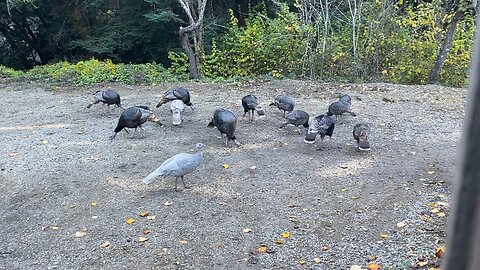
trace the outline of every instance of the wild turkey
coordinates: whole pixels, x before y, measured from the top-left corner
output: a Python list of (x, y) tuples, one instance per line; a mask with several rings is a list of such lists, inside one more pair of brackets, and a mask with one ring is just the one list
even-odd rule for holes
[(183, 121), (185, 108), (185, 104), (180, 100), (173, 100), (170, 104), (170, 110), (172, 114), (172, 121), (173, 125), (180, 125)]
[(171, 176), (175, 177), (175, 191), (177, 191), (177, 184), (178, 178), (181, 178), (184, 188), (187, 188), (184, 181), (184, 176), (196, 170), (203, 161), (203, 150), (205, 145), (201, 143), (196, 143), (196, 153), (192, 154), (188, 153), (181, 153), (173, 156), (162, 163), (161, 166), (151, 173), (142, 181), (146, 184), (150, 184), (156, 176)]
[(223, 108), (214, 111), (213, 120), (207, 125), (210, 127), (217, 127), (223, 137), (224, 133), (226, 136), (225, 145), (228, 146), (228, 143), (231, 139), (235, 143), (237, 147), (241, 145), (237, 139), (236, 140), (235, 134), (237, 118), (230, 110)]
[(109, 114), (110, 111), (109, 106), (112, 105), (117, 105), (117, 107), (119, 107), (123, 109), (127, 109), (121, 104), (121, 101), (120, 96), (116, 91), (109, 89), (105, 90), (101, 90), (97, 91), (93, 94), (94, 98), (93, 99), (87, 106), (89, 109), (92, 105), (97, 104), (101, 102), (102, 104), (106, 105), (106, 110)]
[(290, 97), (286, 95), (278, 95), (273, 103), (269, 104), (269, 106), (276, 106), (278, 109), (283, 110), (283, 117), (285, 117), (285, 112), (290, 112), (294, 110), (295, 104), (294, 100)]
[(114, 131), (114, 132), (109, 139), (113, 140), (118, 132), (125, 130), (128, 134), (128, 130), (125, 128), (135, 128), (135, 133), (137, 128), (141, 128), (140, 129), (142, 133), (141, 135), (143, 138), (144, 131), (141, 125), (148, 121), (155, 122), (161, 126), (163, 125), (160, 121), (155, 115), (152, 110), (151, 110), (146, 106), (134, 106), (124, 110), (119, 119), (117, 126)]
[(284, 128), (286, 126), (290, 124), (296, 126), (298, 131), (298, 126), (299, 126), (303, 125), (307, 130), (309, 127), (309, 114), (306, 112), (302, 110), (293, 110), (293, 111), (288, 114), (287, 113), (286, 119), (287, 117), (287, 122), (281, 125), (280, 128)]
[(329, 106), (327, 115), (329, 116), (336, 115), (334, 116), (343, 115), (343, 113), (348, 113), (353, 116), (357, 116), (354, 112), (350, 111), (351, 103), (351, 97), (347, 94), (340, 97), (339, 101), (337, 101), (333, 103)]
[[(312, 119), (312, 123), (311, 123), (307, 134), (304, 141), (307, 143), (312, 144), (314, 143), (317, 135), (320, 135), (323, 146), (323, 140), (325, 136), (329, 136), (331, 139), (331, 135), (332, 137), (335, 126), (335, 122), (333, 118), (327, 115), (319, 115)], [(321, 147), (320, 149), (317, 150), (321, 150)]]
[(250, 121), (254, 120), (254, 111), (256, 111), (260, 118), (261, 117), (265, 117), (265, 113), (263, 109), (259, 104), (258, 99), (256, 96), (252, 95), (248, 95), (242, 98), (242, 105), (244, 109), (244, 113), (243, 117), (245, 117), (248, 112)]
[(192, 111), (194, 111), (194, 107), (190, 99), (190, 94), (188, 90), (182, 87), (166, 91), (160, 101), (156, 106), (157, 108), (164, 104), (165, 104), (171, 101), (176, 100), (178, 99), (183, 101), (185, 105), (186, 105), (190, 107)]
[(367, 151), (371, 150), (369, 140), (369, 138), (371, 131), (370, 127), (366, 124), (362, 123), (355, 125), (353, 131), (353, 136), (355, 140), (356, 140), (358, 145), (358, 149), (361, 151)]

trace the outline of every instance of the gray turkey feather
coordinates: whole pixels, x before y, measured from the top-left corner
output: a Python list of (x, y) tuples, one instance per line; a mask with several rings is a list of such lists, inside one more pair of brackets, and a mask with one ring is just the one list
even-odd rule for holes
[(320, 135), (323, 144), (323, 140), (325, 136), (327, 136), (332, 137), (335, 126), (335, 122), (333, 118), (327, 115), (320, 115), (315, 117), (314, 117), (311, 122), (309, 129), (304, 141), (307, 143), (314, 143), (317, 135)]
[(257, 97), (253, 95), (248, 95), (242, 98), (242, 105), (244, 109), (244, 113), (243, 117), (245, 117), (248, 112), (250, 121), (254, 120), (254, 111), (256, 111), (260, 118), (261, 117), (265, 117), (265, 113), (261, 105), (259, 105), (259, 102)]
[(339, 115), (343, 115), (344, 113), (348, 113), (353, 116), (356, 116), (356, 114), (350, 110), (351, 104), (351, 97), (347, 94), (342, 96), (339, 100), (333, 103), (329, 106), (327, 115), (330, 116), (335, 115), (335, 116)]
[(172, 121), (173, 125), (180, 125), (183, 121), (185, 109), (185, 105), (183, 101), (181, 100), (173, 100), (170, 105), (170, 110), (172, 114)]
[(210, 127), (216, 127), (220, 132), (223, 137), (225, 133), (226, 137), (225, 143), (228, 147), (228, 143), (231, 139), (237, 146), (240, 146), (240, 142), (236, 139), (235, 135), (236, 125), (237, 119), (233, 112), (225, 108), (215, 109), (212, 121), (207, 125)]
[(358, 145), (358, 149), (362, 151), (367, 151), (371, 150), (369, 140), (369, 138), (371, 131), (370, 127), (366, 124), (365, 123), (361, 123), (356, 125), (355, 124), (353, 131), (353, 136), (356, 141), (357, 141)]
[(282, 128), (288, 125), (289, 124), (293, 125), (297, 127), (302, 125), (306, 128), (308, 129), (309, 127), (309, 114), (306, 112), (302, 110), (293, 110), (293, 111), (288, 114), (287, 113), (286, 119), (287, 117), (287, 122), (281, 125), (280, 128)]
[(274, 102), (268, 105), (271, 106), (275, 106), (279, 109), (283, 111), (283, 115), (285, 118), (285, 112), (290, 112), (294, 110), (295, 104), (294, 100), (290, 97), (286, 95), (278, 95), (277, 97), (276, 95)]
[(201, 143), (196, 143), (196, 153), (192, 154), (188, 153), (181, 153), (173, 156), (162, 163), (156, 170), (151, 173), (142, 181), (146, 184), (150, 184), (156, 176), (171, 176), (175, 177), (175, 190), (177, 190), (177, 181), (180, 177), (182, 181), (185, 188), (187, 188), (184, 181), (183, 177), (188, 174), (194, 171), (199, 167), (203, 160), (203, 150), (205, 145)]

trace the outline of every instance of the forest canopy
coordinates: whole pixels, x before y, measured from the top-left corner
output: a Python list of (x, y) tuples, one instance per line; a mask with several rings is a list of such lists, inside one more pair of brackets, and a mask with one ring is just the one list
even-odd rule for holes
[[(86, 84), (101, 80), (131, 83), (147, 83), (171, 79), (205, 78), (210, 79), (264, 76), (313, 79), (331, 81), (371, 82), (376, 81), (410, 84), (438, 83), (463, 87), (468, 80), (478, 2), (463, 0), (438, 0), (422, 1), (396, 0), (290, 0), (284, 1), (236, 0), (43, 0), (5, 0), (0, 3), (0, 76), (26, 76), (31, 78), (45, 74), (51, 77), (71, 75), (75, 83)], [(78, 80), (79, 76), (87, 72), (100, 73)]]

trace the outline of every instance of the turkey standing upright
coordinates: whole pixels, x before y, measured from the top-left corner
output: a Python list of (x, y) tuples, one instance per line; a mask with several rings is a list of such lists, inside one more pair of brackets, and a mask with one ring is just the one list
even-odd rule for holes
[(336, 117), (339, 115), (343, 115), (343, 113), (348, 113), (353, 116), (357, 116), (354, 112), (350, 111), (351, 103), (351, 98), (349, 95), (345, 94), (346, 95), (341, 96), (339, 100), (331, 104), (328, 109), (327, 115), (330, 116), (335, 115)]
[(252, 95), (248, 95), (242, 98), (242, 105), (244, 109), (244, 113), (243, 117), (245, 117), (248, 112), (250, 121), (254, 120), (254, 111), (256, 111), (260, 118), (261, 117), (265, 117), (265, 113), (263, 109), (259, 104), (258, 99), (256, 96)]

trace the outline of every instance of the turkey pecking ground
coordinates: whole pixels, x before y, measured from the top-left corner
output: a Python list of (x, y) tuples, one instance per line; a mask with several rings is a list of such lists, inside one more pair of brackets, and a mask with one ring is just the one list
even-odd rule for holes
[[(0, 155), (0, 212), (1, 222), (0, 269), (328, 269), (350, 269), (354, 264), (366, 269), (369, 262), (381, 265), (386, 269), (426, 269), (440, 263), (434, 252), (444, 241), (456, 155), (463, 123), (466, 90), (436, 86), (409, 86), (386, 84), (329, 84), (306, 81), (283, 80), (237, 84), (165, 84), (149, 87), (128, 86), (115, 84), (79, 89), (3, 82), (0, 92)], [(278, 129), (285, 121), (280, 110), (267, 106), (277, 94), (288, 94), (295, 99), (297, 109), (305, 110), (312, 116), (327, 112), (328, 106), (344, 93), (351, 94), (354, 117), (347, 115), (338, 117), (332, 139), (326, 138), (321, 151), (315, 151), (321, 145), (304, 144), (305, 129), (300, 136), (293, 126)], [(117, 90), (126, 106), (146, 105), (155, 110), (165, 126), (146, 122), (144, 139), (121, 131), (113, 142), (109, 141), (122, 109), (116, 107), (109, 116), (98, 104), (86, 109), (94, 92), (108, 87)], [(147, 187), (141, 180), (169, 157), (181, 152), (192, 152), (197, 142), (206, 144), (204, 163), (194, 172), (185, 177), (186, 184), (192, 188), (174, 191), (174, 178), (158, 179)], [(185, 121), (179, 126), (173, 126), (168, 104), (155, 109), (164, 91), (180, 85), (190, 90), (195, 111), (186, 110)], [(238, 116), (236, 136), (242, 147), (225, 147), (218, 130), (207, 128), (215, 108), (227, 107)], [(248, 94), (256, 94), (268, 117), (250, 122), (243, 114), (241, 98)], [(368, 122), (372, 129), (370, 152), (357, 152), (352, 133), (353, 125)]]

